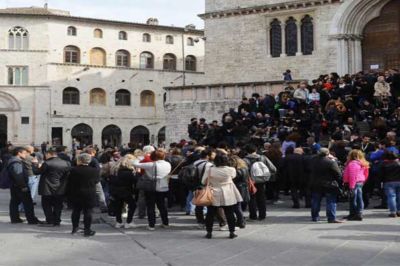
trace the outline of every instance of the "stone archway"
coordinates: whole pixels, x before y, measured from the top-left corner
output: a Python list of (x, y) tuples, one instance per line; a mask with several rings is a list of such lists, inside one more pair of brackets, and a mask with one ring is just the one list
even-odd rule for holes
[(347, 1), (343, 2), (337, 11), (335, 17), (333, 18), (330, 30), (330, 39), (337, 42), (337, 70), (339, 74), (355, 73), (362, 70), (362, 46), (363, 32), (366, 25), (372, 20), (380, 15), (382, 8), (391, 0), (355, 0), (351, 1)]
[(21, 109), (20, 105), (18, 101), (15, 97), (8, 93), (0, 91), (0, 147), (4, 146), (9, 142), (18, 142), (18, 124), (17, 122), (19, 118), (19, 113)]

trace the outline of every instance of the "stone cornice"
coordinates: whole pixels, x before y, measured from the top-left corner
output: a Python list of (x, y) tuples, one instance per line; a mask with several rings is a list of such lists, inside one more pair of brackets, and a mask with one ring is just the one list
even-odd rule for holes
[(344, 0), (296, 0), (298, 1), (293, 1), (267, 5), (257, 6), (245, 8), (240, 8), (211, 12), (199, 15), (200, 18), (205, 19), (221, 18), (228, 17), (245, 15), (249, 15), (275, 12), (289, 10), (301, 9), (319, 6), (341, 2)]
[(47, 50), (25, 50), (9, 49), (0, 49), (0, 52), (16, 52), (25, 53), (23, 52), (32, 53), (46, 53), (49, 51)]

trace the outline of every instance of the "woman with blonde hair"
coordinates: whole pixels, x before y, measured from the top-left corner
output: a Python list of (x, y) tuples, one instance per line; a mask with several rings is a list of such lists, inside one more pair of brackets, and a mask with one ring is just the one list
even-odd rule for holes
[(247, 204), (250, 200), (250, 195), (248, 185), (248, 181), (250, 176), (248, 167), (245, 161), (238, 156), (234, 154), (231, 158), (233, 166), (236, 170), (236, 176), (233, 180), (234, 183), (242, 196), (243, 202), (238, 202), (234, 207), (234, 212), (236, 216), (236, 225), (240, 228), (245, 228), (246, 224), (245, 225), (245, 220), (243, 214), (243, 205)]
[[(110, 187), (110, 193), (114, 200), (114, 209), (116, 217), (116, 223), (115, 227), (120, 228), (124, 227), (127, 229), (134, 227), (133, 218), (134, 213), (136, 208), (136, 201), (134, 197), (134, 188), (136, 181), (135, 169), (133, 165), (133, 160), (136, 158), (132, 155), (128, 154), (121, 159), (113, 166), (111, 170)], [(122, 222), (122, 212), (125, 202), (128, 206), (128, 211), (127, 220), (125, 226)]]
[(364, 154), (361, 150), (353, 149), (348, 155), (346, 166), (344, 172), (343, 181), (345, 185), (347, 185), (350, 191), (349, 199), (350, 211), (349, 216), (345, 217), (351, 221), (362, 221), (362, 214), (364, 207), (362, 192), (363, 185), (364, 185), (368, 178), (369, 172), (369, 164), (366, 160)]

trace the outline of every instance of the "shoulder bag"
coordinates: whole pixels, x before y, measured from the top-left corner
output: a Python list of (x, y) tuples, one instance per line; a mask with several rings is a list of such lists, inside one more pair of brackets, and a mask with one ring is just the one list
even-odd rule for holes
[(212, 187), (209, 185), (209, 181), (211, 172), (211, 169), (210, 169), (206, 184), (203, 188), (199, 189), (194, 192), (194, 197), (192, 201), (192, 203), (196, 206), (211, 206), (214, 198), (213, 193)]

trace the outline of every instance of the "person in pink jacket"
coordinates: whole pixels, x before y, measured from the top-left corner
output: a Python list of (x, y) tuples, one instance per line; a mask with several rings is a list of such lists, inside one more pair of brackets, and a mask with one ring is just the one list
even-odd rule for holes
[(346, 166), (344, 172), (343, 181), (346, 187), (348, 186), (350, 193), (349, 200), (350, 210), (350, 214), (346, 218), (351, 221), (362, 221), (362, 214), (364, 207), (362, 192), (362, 188), (365, 182), (367, 181), (369, 173), (369, 163), (365, 159), (364, 153), (360, 150), (354, 149), (349, 154), (347, 160)]

